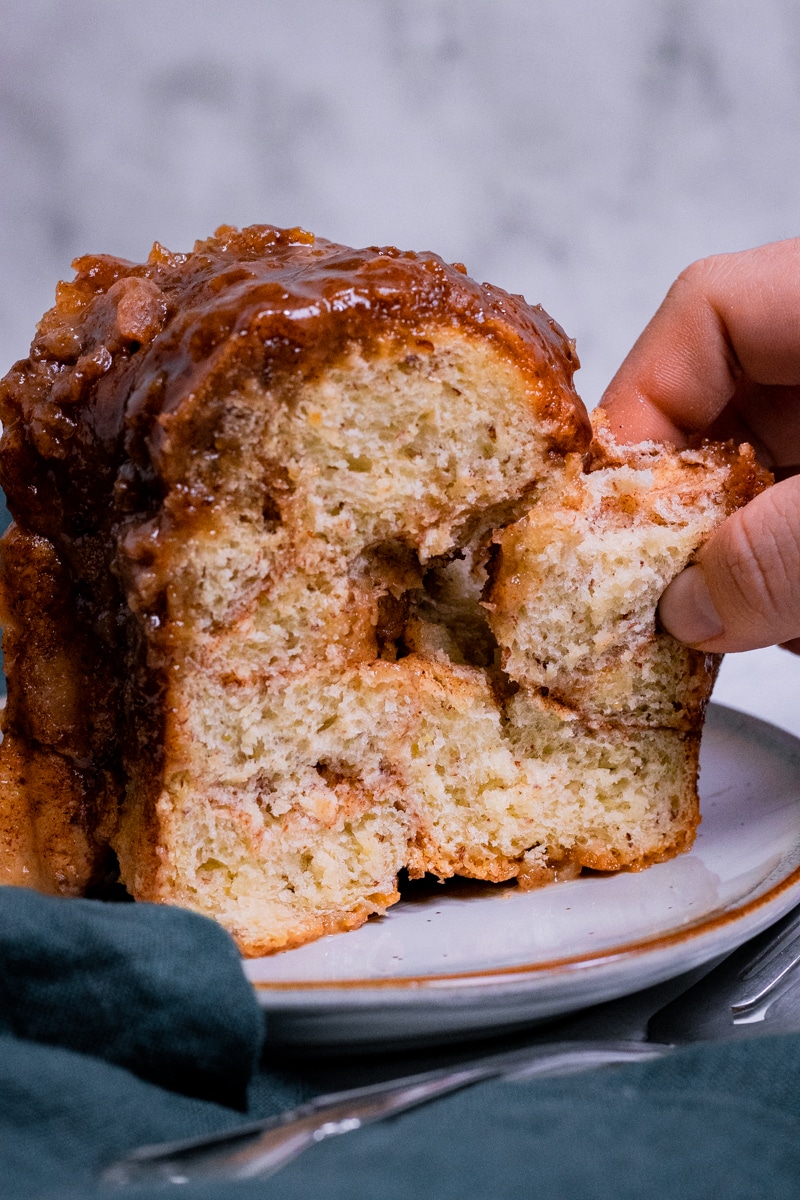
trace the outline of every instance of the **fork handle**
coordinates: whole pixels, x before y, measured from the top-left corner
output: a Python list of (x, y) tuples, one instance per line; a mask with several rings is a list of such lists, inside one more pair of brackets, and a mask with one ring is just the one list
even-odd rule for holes
[(497, 1054), (460, 1068), (452, 1068), (343, 1093), (324, 1096), (280, 1118), (249, 1127), (186, 1142), (140, 1149), (107, 1169), (102, 1181), (119, 1187), (154, 1182), (181, 1184), (196, 1180), (268, 1178), (310, 1146), (329, 1137), (346, 1133), (493, 1077), (504, 1077), (515, 1081), (579, 1072), (605, 1065), (651, 1060), (670, 1051), (673, 1046), (635, 1041), (598, 1041), (557, 1043)]

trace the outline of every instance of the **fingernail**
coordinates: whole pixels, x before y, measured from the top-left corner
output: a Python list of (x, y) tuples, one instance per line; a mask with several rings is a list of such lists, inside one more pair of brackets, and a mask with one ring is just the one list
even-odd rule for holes
[(724, 626), (714, 605), (701, 567), (697, 565), (688, 568), (676, 577), (664, 592), (659, 607), (659, 614), (664, 628), (677, 639), (690, 645), (697, 645), (719, 637), (724, 631)]

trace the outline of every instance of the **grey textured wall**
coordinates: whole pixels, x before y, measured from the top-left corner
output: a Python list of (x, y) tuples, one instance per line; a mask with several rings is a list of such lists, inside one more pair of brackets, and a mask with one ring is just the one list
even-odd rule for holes
[(464, 260), (472, 272), (543, 303), (577, 340), (584, 366), (579, 382), (592, 403), (673, 277), (691, 258), (800, 232), (800, 4), (789, 0), (532, 0), (24, 0), (3, 0), (0, 46), (0, 206), (0, 362), (25, 352), (32, 328), (74, 255), (94, 249), (140, 258), (154, 239), (181, 250), (222, 222), (297, 224), (350, 244), (391, 242)]
[[(583, 365), (577, 385), (591, 405), (678, 271), (695, 257), (800, 233), (800, 5), (794, 0), (549, 0), (88, 0), (0, 0), (0, 368), (25, 353), (35, 324), (75, 255), (92, 249), (141, 258), (155, 239), (181, 250), (222, 223), (301, 224), (335, 240), (431, 249), (467, 263), (471, 273), (542, 302), (576, 339)], [(732, 700), (750, 705), (762, 660), (770, 679), (788, 667), (779, 651), (738, 667)]]

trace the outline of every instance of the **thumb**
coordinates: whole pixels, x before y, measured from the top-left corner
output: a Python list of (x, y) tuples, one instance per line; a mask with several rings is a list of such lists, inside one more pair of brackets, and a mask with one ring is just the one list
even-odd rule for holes
[(794, 643), (789, 649), (800, 649), (800, 474), (773, 486), (726, 519), (701, 549), (697, 564), (689, 567), (671, 583), (660, 600), (659, 612), (662, 624), (675, 638), (705, 651), (726, 652), (749, 650), (778, 643)]

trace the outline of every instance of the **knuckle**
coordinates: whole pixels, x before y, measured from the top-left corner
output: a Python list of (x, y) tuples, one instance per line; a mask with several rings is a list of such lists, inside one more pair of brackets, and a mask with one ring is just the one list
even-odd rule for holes
[(694, 295), (705, 297), (712, 291), (715, 285), (727, 272), (729, 268), (731, 256), (726, 254), (717, 254), (698, 259), (688, 265), (677, 278), (673, 287), (688, 290)]
[(689, 264), (678, 276), (678, 280), (694, 288), (698, 287), (711, 275), (715, 273), (716, 266), (721, 256), (714, 255), (698, 259)]

